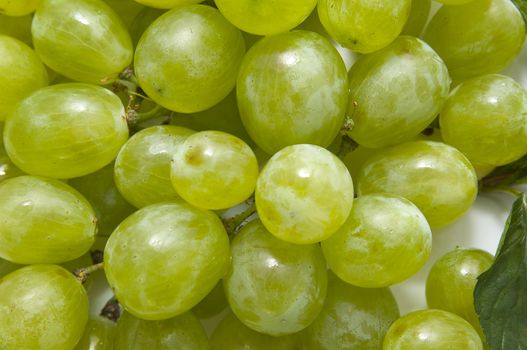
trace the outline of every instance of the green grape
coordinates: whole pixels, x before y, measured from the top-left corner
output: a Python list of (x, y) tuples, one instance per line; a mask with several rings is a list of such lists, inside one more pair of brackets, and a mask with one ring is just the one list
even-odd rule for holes
[(476, 172), (478, 180), (480, 180), (492, 172), (496, 167), (485, 164), (483, 164), (475, 162), (471, 162)]
[(34, 12), (38, 5), (41, 0), (0, 0), (0, 14), (11, 16), (24, 16)]
[(290, 350), (300, 350), (301, 339), (297, 334), (275, 337), (257, 332), (246, 326), (242, 322), (238, 320), (234, 314), (230, 313), (223, 318), (214, 331), (210, 340), (211, 350)]
[(410, 12), (412, 0), (385, 0), (381, 2), (368, 0), (320, 0), (317, 7), (320, 20), (327, 32), (338, 42), (343, 46), (359, 53), (370, 53), (386, 46), (399, 36), (406, 22)]
[(125, 27), (132, 31), (133, 25), (134, 20), (138, 14), (145, 10), (144, 6), (136, 2), (129, 0), (104, 0), (120, 18), (125, 25)]
[(519, 52), (525, 39), (525, 24), (519, 11), (511, 0), (476, 0), (460, 6), (444, 6), (435, 14), (424, 33), (424, 38), (436, 52), (440, 55), (447, 65), (451, 76), (455, 81), (459, 81), (485, 74), (495, 73), (506, 67)]
[[(148, 7), (143, 8), (133, 19), (130, 26), (130, 32), (132, 40), (136, 47), (141, 37), (148, 27), (159, 17), (167, 11)], [(131, 0), (127, 0), (128, 4)]]
[(221, 12), (229, 21), (242, 30), (249, 33), (259, 35), (271, 35), (289, 31), (298, 25), (306, 19), (316, 6), (317, 0), (294, 0), (284, 1), (264, 0), (260, 1), (246, 0), (215, 0), (215, 3)]
[(450, 85), (450, 80), (446, 66), (438, 55), (425, 43), (419, 39), (403, 35), (387, 47), (372, 54), (361, 57), (352, 67), (349, 72), (350, 90), (350, 101), (348, 113), (353, 119), (354, 125), (349, 134), (358, 144), (371, 148), (378, 148), (393, 145), (410, 140), (426, 128), (436, 117), (448, 96)]
[(125, 311), (121, 316), (118, 321), (113, 350), (174, 350), (178, 349), (191, 350), (208, 350), (209, 346), (206, 333), (196, 316), (190, 312), (184, 313), (176, 317), (159, 321), (150, 321), (137, 318)]
[(84, 289), (80, 283), (73, 275), (61, 267), (54, 265), (32, 265), (20, 269), (7, 275), (0, 279), (0, 314), (2, 318), (0, 325), (0, 350), (72, 350), (81, 337), (88, 319), (88, 298)]
[(473, 167), (463, 154), (454, 148), (439, 142), (425, 141), (409, 142), (383, 150), (367, 160), (360, 172), (358, 178), (358, 195), (383, 192), (390, 193), (404, 197), (414, 203), (424, 215), (432, 228), (438, 228), (453, 222), (467, 211), (475, 200), (477, 193), (477, 177)]
[(229, 258), (229, 240), (222, 223), (214, 213), (201, 210), (183, 203), (163, 203), (149, 206), (138, 211), (123, 221), (111, 235), (106, 246), (104, 257), (106, 276), (117, 298), (127, 311), (140, 318), (151, 320), (167, 319), (183, 313), (193, 307), (207, 295), (228, 270)]
[(478, 77), (464, 82), (455, 88), (448, 99), (440, 115), (440, 123), (443, 137), (445, 142), (455, 147), (464, 153), (467, 158), (474, 162), (496, 166), (507, 164), (516, 160), (527, 154), (527, 91), (511, 78), (501, 75), (493, 74)]
[(242, 202), (251, 196), (254, 190), (258, 176), (258, 165), (256, 157), (249, 146), (237, 137), (218, 131), (202, 131), (189, 136), (175, 152), (172, 162), (171, 179), (174, 187), (179, 195), (190, 204), (200, 208), (217, 210), (230, 208)]
[(234, 87), (238, 71), (245, 52), (244, 40), (240, 31), (229, 23), (215, 8), (202, 5), (190, 5), (176, 8), (166, 13), (153, 22), (144, 33), (137, 46), (134, 65), (137, 78), (143, 90), (156, 102), (164, 107), (177, 112), (190, 113), (206, 110), (225, 98)]
[(401, 34), (405, 35), (418, 36), (422, 33), (429, 16), (431, 8), (431, 0), (412, 0), (411, 8), (409, 16), (407, 21), (403, 29)]
[(494, 260), (492, 255), (484, 251), (475, 249), (457, 249), (444, 255), (435, 262), (428, 276), (426, 284), (426, 295), (428, 306), (431, 308), (445, 310), (454, 313), (468, 321), (478, 332), (484, 340), (484, 335), (479, 322), (479, 319), (474, 308), (474, 299), (473, 295), (478, 276), (487, 270), (492, 264)]
[(95, 234), (96, 220), (93, 210), (88, 202), (74, 189), (60, 181), (30, 176), (20, 176), (0, 182), (0, 257), (16, 263), (26, 264), (43, 263), (59, 263), (74, 259), (87, 252), (93, 243)]
[(0, 259), (0, 279), (4, 276), (22, 267), (23, 267), (23, 265), (15, 264), (9, 261), (2, 259)]
[(197, 4), (203, 1), (204, 0), (134, 0), (137, 2), (150, 7), (164, 9), (169, 9), (183, 5)]
[(257, 181), (256, 190), (256, 205), (259, 216), (265, 226), (272, 234), (281, 239), (292, 243), (307, 244), (318, 242), (328, 238), (346, 221), (352, 207), (354, 192), (352, 179), (344, 164), (330, 152), (320, 147), (312, 145), (295, 145), (284, 148), (273, 156), (262, 171)]
[(4, 138), (5, 148), (12, 161), (21, 169), (30, 174), (62, 179), (82, 176), (97, 171), (112, 161), (128, 137), (128, 129), (123, 105), (117, 96), (104, 88), (87, 84), (71, 83), (50, 86), (36, 91), (21, 102), (5, 123)]
[(468, 3), (473, 1), (475, 0), (435, 0), (438, 2), (447, 5), (459, 5)]
[(307, 327), (316, 317), (322, 308), (327, 288), (327, 276), (326, 265), (320, 248), (317, 244), (309, 245), (296, 245), (278, 239), (269, 233), (259, 220), (255, 220), (244, 226), (235, 237), (231, 244), (232, 254), (232, 265), (230, 271), (223, 281), (227, 298), (230, 306), (238, 318), (247, 326), (259, 332), (275, 336), (290, 334), (297, 332)]
[(242, 120), (249, 134), (256, 144), (269, 154), (273, 154), (284, 147), (292, 144), (305, 143), (316, 144), (325, 147), (329, 145), (341, 129), (347, 106), (348, 94), (346, 68), (338, 52), (327, 39), (316, 33), (305, 31), (295, 31), (262, 39), (248, 51), (239, 73), (237, 87), (237, 100)]
[(8, 156), (4, 149), (2, 136), (3, 134), (3, 123), (0, 123), (0, 182), (9, 178), (15, 177), (23, 174), (23, 172), (17, 168)]
[(415, 205), (402, 197), (386, 194), (372, 194), (362, 196), (355, 200), (350, 214), (346, 221), (335, 234), (322, 243), (323, 252), (330, 268), (343, 280), (354, 285), (369, 288), (385, 287), (401, 282), (416, 273), (425, 263), (430, 255), (432, 246), (432, 234), (429, 226), (424, 216)]
[(445, 311), (432, 309), (413, 312), (399, 319), (392, 324), (385, 337), (383, 345), (383, 350), (443, 350), (447, 349), (458, 350), (483, 350), (483, 345), (477, 333), (468, 322), (456, 315)]
[(34, 15), (32, 26), (33, 42), (37, 52), (45, 64), (60, 74), (77, 81), (104, 85), (113, 82), (123, 70), (132, 63), (133, 53), (133, 48), (130, 36), (118, 15), (103, 0), (41, 0), (41, 4)]
[(389, 327), (400, 315), (397, 303), (389, 288), (375, 289), (366, 289), (350, 285), (329, 274), (328, 293), (322, 310), (316, 319), (303, 333), (308, 350), (338, 350), (373, 349), (382, 349), (383, 338)]
[(32, 49), (21, 41), (5, 35), (0, 34), (0, 86), (2, 86), (2, 92), (0, 95), (0, 121), (4, 121), (13, 111), (19, 102), (32, 93), (48, 84), (48, 75), (44, 66), (38, 57)]
[(97, 234), (103, 236), (109, 236), (120, 223), (135, 210), (121, 195), (116, 186), (114, 180), (114, 165), (112, 163), (96, 172), (79, 178), (75, 178), (68, 181), (69, 185), (78, 190), (91, 204), (95, 212), (97, 219)]
[(115, 162), (115, 183), (120, 192), (130, 203), (139, 208), (155, 203), (180, 199), (173, 187), (170, 177), (171, 167), (171, 159), (187, 137), (194, 133), (192, 130), (180, 127), (162, 125), (147, 128), (137, 133), (124, 145), (119, 153)]
[[(217, 315), (221, 312), (227, 308), (228, 304), (223, 287), (222, 281), (219, 281), (209, 294), (194, 307), (192, 311), (195, 315), (201, 319), (207, 319)], [(1, 270), (1, 264), (0, 267)]]
[(115, 324), (101, 318), (90, 317), (87, 324), (82, 338), (73, 350), (113, 350), (113, 344), (115, 333)]
[(29, 15), (17, 17), (13, 17), (0, 14), (0, 34), (7, 35), (15, 38), (23, 42), (28, 46), (32, 46), (31, 25), (33, 16)]

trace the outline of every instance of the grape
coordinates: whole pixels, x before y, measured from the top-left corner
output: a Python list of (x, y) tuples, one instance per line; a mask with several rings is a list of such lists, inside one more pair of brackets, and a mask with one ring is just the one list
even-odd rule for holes
[(109, 236), (118, 225), (118, 224), (135, 210), (120, 194), (114, 182), (114, 167), (112, 162), (111, 164), (96, 172), (83, 177), (71, 179), (68, 183), (82, 194), (90, 202), (94, 209), (97, 219), (97, 234), (103, 236)]
[(149, 320), (167, 319), (183, 313), (193, 307), (209, 293), (228, 269), (229, 259), (229, 240), (222, 223), (214, 213), (198, 209), (182, 203), (163, 203), (149, 206), (138, 211), (123, 221), (112, 234), (106, 246), (104, 258), (106, 276), (116, 296), (125, 309), (137, 317)]
[(10, 159), (4, 149), (2, 136), (3, 132), (3, 125), (4, 124), (0, 123), (0, 182), (9, 178), (15, 177), (23, 174), (23, 172), (17, 168), (14, 164)]
[(459, 5), (468, 3), (473, 1), (475, 0), (435, 0), (438, 2), (447, 5)]
[(429, 308), (442, 309), (454, 313), (462, 317), (470, 323), (480, 334), (484, 338), (477, 314), (474, 308), (474, 289), (479, 275), (487, 270), (493, 263), (493, 256), (485, 251), (473, 249), (457, 249), (444, 255), (435, 262), (428, 276), (426, 284), (426, 295)]
[(128, 137), (128, 129), (123, 105), (117, 96), (104, 88), (87, 84), (72, 83), (51, 86), (38, 90), (21, 102), (5, 124), (4, 137), (5, 147), (9, 156), (18, 167), (29, 174), (58, 178), (69, 178), (81, 176), (97, 171), (112, 161)]
[(266, 228), (274, 235), (279, 238), (292, 243), (307, 244), (318, 242), (328, 238), (346, 221), (352, 207), (354, 192), (352, 179), (344, 164), (330, 152), (320, 147), (312, 145), (295, 145), (284, 148), (270, 159), (258, 179), (256, 187), (256, 205), (259, 216)]
[(141, 37), (148, 27), (159, 17), (167, 11), (148, 7), (143, 8), (133, 19), (130, 26), (130, 31), (132, 39), (135, 47), (138, 43)]
[(35, 14), (32, 25), (33, 42), (37, 52), (46, 65), (66, 77), (83, 82), (99, 84), (107, 84), (112, 82), (118, 77), (119, 73), (131, 63), (133, 55), (133, 46), (127, 30), (121, 20), (103, 0), (42, 0)]
[(353, 286), (343, 282), (332, 274), (329, 274), (328, 293), (322, 310), (316, 319), (303, 333), (308, 350), (332, 350), (381, 349), (384, 336), (390, 326), (399, 316), (399, 308), (393, 295), (388, 288), (376, 289), (366, 289)]
[(344, 225), (332, 236), (327, 240), (322, 242), (322, 249), (329, 266), (342, 280), (354, 285), (369, 288), (385, 287), (402, 281), (413, 275), (422, 267), (429, 257), (432, 246), (432, 236), (430, 228), (424, 216), (415, 205), (402, 197), (385, 194), (363, 195), (355, 200), (351, 212)]
[(176, 7), (183, 5), (196, 4), (201, 2), (204, 0), (135, 0), (135, 1), (144, 5), (156, 8), (167, 9), (173, 8)]
[(83, 337), (81, 339), (74, 349), (75, 350), (113, 350), (113, 342), (115, 334), (115, 325), (101, 318), (90, 318), (86, 326)]
[(316, 317), (322, 308), (327, 288), (327, 278), (326, 265), (319, 246), (315, 244), (302, 246), (289, 243), (276, 238), (268, 232), (259, 220), (255, 220), (243, 227), (232, 242), (232, 266), (230, 272), (223, 280), (226, 294), (229, 304), (236, 315), (245, 325), (259, 332), (275, 336), (290, 334), (297, 332), (307, 327)]
[(509, 77), (495, 74), (479, 77), (469, 80), (457, 86), (450, 96), (440, 116), (441, 129), (444, 140), (461, 151), (472, 161), (493, 166), (503, 165), (516, 160), (527, 154), (527, 93), (522, 86)]
[(125, 25), (125, 27), (131, 30), (134, 19), (137, 15), (145, 9), (144, 6), (136, 2), (128, 0), (104, 0), (120, 18)]
[(32, 265), (20, 269), (0, 279), (0, 314), (2, 318), (0, 325), (0, 348), (7, 350), (15, 349), (23, 350), (27, 349), (50, 350), (71, 350), (80, 339), (88, 319), (88, 300), (85, 290), (72, 274), (61, 267), (53, 265)]
[(135, 134), (122, 148), (117, 157), (115, 164), (115, 182), (123, 197), (135, 206), (139, 208), (155, 203), (180, 199), (173, 187), (170, 178), (171, 160), (176, 151), (182, 144), (187, 137), (194, 133), (192, 130), (180, 127), (163, 125), (150, 127)]
[(497, 72), (509, 64), (519, 52), (525, 39), (525, 24), (519, 11), (511, 0), (479, 0), (470, 2), (464, 5), (454, 6), (443, 6), (432, 19), (424, 33), (424, 38), (444, 60), (448, 67), (450, 74), (455, 81), (459, 81), (480, 75)]
[(215, 316), (227, 308), (228, 304), (224, 291), (222, 282), (220, 280), (216, 285), (209, 294), (194, 307), (192, 311), (195, 315), (201, 319), (207, 319)]
[(305, 31), (295, 31), (262, 39), (248, 51), (239, 73), (237, 87), (237, 97), (241, 118), (251, 138), (267, 153), (272, 154), (286, 146), (301, 143), (310, 143), (325, 147), (329, 145), (341, 129), (347, 106), (348, 93), (346, 69), (341, 57), (328, 40), (316, 33)]
[(18, 40), (5, 35), (0, 35), (0, 86), (2, 86), (2, 94), (0, 94), (0, 121), (5, 120), (13, 111), (19, 102), (36, 90), (48, 84), (48, 77), (46, 69), (38, 57), (32, 49), (22, 42)]
[(31, 13), (36, 9), (38, 5), (41, 0), (0, 0), (0, 14), (11, 16), (22, 16), (27, 15)]
[(214, 331), (210, 340), (212, 350), (271, 350), (299, 350), (301, 341), (299, 335), (290, 335), (279, 337), (275, 337), (256, 332), (239, 321), (234, 314), (230, 313), (223, 318)]
[(215, 2), (222, 14), (232, 23), (239, 28), (246, 32), (258, 35), (271, 35), (289, 31), (305, 20), (316, 6), (317, 0), (292, 0), (279, 2), (271, 0), (263, 0), (259, 1), (247, 0), (216, 0)]
[(6, 180), (0, 183), (0, 257), (16, 263), (26, 264), (41, 263), (59, 263), (74, 259), (88, 251), (94, 241), (96, 222), (95, 215), (89, 203), (79, 193), (69, 186), (59, 181), (31, 176), (21, 176)]
[(392, 42), (401, 32), (406, 22), (410, 12), (412, 0), (385, 0), (381, 2), (368, 0), (320, 0), (318, 3), (318, 12), (321, 23), (330, 35), (343, 46), (359, 53), (370, 53), (386, 46)]
[(176, 317), (170, 319), (158, 321), (150, 321), (139, 319), (126, 312), (123, 313), (118, 321), (114, 347), (113, 350), (143, 350), (147, 349), (156, 350), (170, 350), (174, 349), (197, 350), (208, 350), (209, 348), (207, 336), (197, 317), (190, 312), (184, 313)]
[(407, 21), (403, 29), (401, 34), (405, 35), (418, 36), (421, 34), (428, 19), (431, 8), (431, 0), (412, 0), (411, 8), (409, 16)]
[(0, 259), (0, 279), (4, 276), (22, 267), (22, 265), (12, 263), (12, 262), (2, 259)]
[(250, 197), (254, 190), (258, 174), (258, 164), (254, 154), (248, 145), (238, 138), (229, 134), (217, 131), (202, 131), (189, 136), (176, 151), (172, 163), (171, 179), (174, 187), (179, 195), (189, 203), (197, 207), (205, 209), (225, 209), (235, 206)]
[[(31, 28), (32, 16), (30, 15), (23, 16), (17, 17), (13, 17), (0, 14), (0, 34), (7, 35), (17, 39), (23, 42), (28, 46), (32, 46)], [(6, 55), (3, 55), (3, 59), (5, 59)]]
[(234, 87), (237, 75), (245, 50), (243, 37), (240, 31), (225, 20), (217, 10), (211, 7), (202, 5), (190, 5), (173, 9), (155, 20), (144, 33), (137, 47), (134, 65), (138, 81), (145, 92), (156, 102), (164, 107), (177, 112), (191, 113), (208, 109), (225, 98)]
[(409, 314), (399, 319), (392, 324), (385, 337), (383, 347), (384, 350), (443, 350), (448, 349), (471, 350), (483, 350), (482, 343), (477, 333), (470, 324), (457, 315), (441, 310), (421, 310)]
[(367, 160), (359, 174), (358, 181), (358, 195), (383, 192), (399, 195), (413, 202), (422, 212), (432, 228), (441, 227), (453, 222), (467, 211), (475, 200), (477, 193), (477, 178), (472, 165), (459, 151), (452, 147), (439, 142), (423, 141), (409, 142), (383, 150)]
[(349, 73), (350, 87), (350, 106), (348, 113), (353, 119), (354, 125), (349, 135), (360, 145), (371, 148), (379, 148), (397, 144), (412, 139), (428, 126), (436, 117), (448, 96), (450, 85), (450, 80), (446, 66), (438, 55), (424, 42), (414, 37), (403, 36), (384, 49), (362, 57), (353, 65)]

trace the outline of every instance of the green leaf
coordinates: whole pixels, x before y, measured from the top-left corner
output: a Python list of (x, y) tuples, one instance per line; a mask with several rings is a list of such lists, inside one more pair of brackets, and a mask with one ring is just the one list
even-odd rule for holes
[(525, 22), (527, 23), (527, 0), (512, 0), (512, 1), (516, 6), (522, 15), (522, 18), (523, 16)]
[(479, 276), (474, 293), (475, 308), (489, 345), (492, 350), (527, 350), (527, 196), (523, 194), (514, 202), (494, 263), (489, 270)]

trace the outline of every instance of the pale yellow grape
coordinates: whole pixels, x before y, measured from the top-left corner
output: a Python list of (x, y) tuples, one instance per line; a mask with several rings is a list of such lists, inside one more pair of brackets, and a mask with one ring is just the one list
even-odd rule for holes
[(183, 5), (196, 4), (201, 2), (204, 0), (134, 0), (137, 2), (147, 6), (157, 8), (168, 9)]
[(352, 179), (345, 165), (332, 153), (318, 146), (305, 144), (286, 147), (272, 157), (262, 171), (258, 179), (256, 187), (256, 205), (259, 216), (266, 228), (275, 236), (286, 241), (299, 244), (308, 244), (318, 242), (328, 238), (344, 223), (349, 214), (352, 207), (354, 192)]
[(524, 42), (526, 29), (524, 21), (518, 9), (511, 0), (475, 0), (463, 5), (455, 6), (443, 6), (434, 16), (425, 31), (424, 38), (430, 45), (444, 60), (454, 81), (460, 81), (484, 74), (495, 73), (506, 67), (519, 52)]
[(96, 222), (95, 213), (85, 198), (74, 189), (60, 181), (30, 176), (21, 176), (6, 180), (0, 183), (0, 257), (13, 262), (25, 264), (40, 263), (60, 263), (77, 258), (88, 251), (94, 241)]
[(343, 46), (360, 53), (370, 53), (386, 46), (399, 36), (406, 22), (410, 12), (411, 6), (411, 0), (319, 0), (317, 8), (320, 20), (323, 26), (332, 37)]
[(43, 64), (33, 50), (28, 46), (22, 42), (9, 36), (0, 34), (0, 86), (2, 86), (2, 92), (0, 95), (0, 121), (5, 120), (12, 112), (19, 102), (36, 90), (45, 86), (48, 84), (48, 74)]
[(441, 112), (440, 119), (441, 131), (445, 142), (457, 148), (462, 152), (473, 162), (494, 166), (498, 166), (510, 163), (527, 154), (527, 91), (511, 78), (502, 75), (492, 74), (471, 79), (459, 85), (454, 89)]
[(173, 187), (170, 177), (171, 167), (171, 159), (187, 137), (195, 132), (184, 127), (161, 125), (147, 128), (137, 133), (128, 140), (119, 152), (115, 163), (114, 176), (116, 185), (123, 197), (135, 206), (139, 208), (155, 203), (181, 199)]
[(263, 0), (258, 1), (250, 0), (216, 0), (215, 3), (224, 16), (232, 23), (239, 28), (246, 32), (258, 35), (271, 35), (289, 31), (305, 20), (316, 6), (317, 0), (291, 0), (285, 1)]
[(250, 197), (254, 190), (259, 171), (256, 158), (250, 147), (240, 139), (232, 135), (218, 131), (202, 131), (189, 136), (175, 152), (172, 162), (171, 181), (177, 192), (184, 200), (197, 207), (205, 209), (225, 209), (235, 206)]
[(95, 85), (76, 83), (69, 83), (50, 86), (36, 91), (21, 102), (5, 123), (4, 136), (5, 148), (9, 156), (18, 167), (29, 174), (63, 179), (82, 176), (97, 171), (112, 161), (128, 137), (128, 128), (124, 108), (119, 98), (111, 91)]
[(411, 8), (409, 16), (401, 34), (406, 35), (418, 36), (421, 34), (428, 19), (431, 8), (431, 0), (412, 0)]
[(133, 53), (133, 48), (130, 36), (118, 15), (102, 0), (42, 0), (34, 16), (32, 26), (33, 41), (35, 49), (45, 64), (60, 74), (77, 81), (99, 84), (107, 84), (113, 82), (123, 70), (132, 63)]
[(4, 15), (0, 15), (0, 34), (8, 35), (21, 41), (30, 46), (32, 46), (31, 26), (32, 20), (32, 15), (29, 15), (17, 17), (13, 17)]
[(27, 15), (31, 13), (36, 9), (40, 2), (40, 0), (0, 0), (0, 14), (11, 16), (22, 16)]
[(184, 203), (167, 203), (146, 206), (123, 221), (111, 235), (106, 246), (104, 258), (106, 276), (117, 298), (127, 311), (139, 318), (150, 320), (160, 320), (170, 318), (188, 311), (206, 296), (226, 273), (229, 266), (229, 240), (221, 221), (214, 213), (198, 209)]
[(238, 71), (245, 52), (244, 40), (240, 31), (226, 20), (215, 8), (202, 5), (189, 5), (172, 9), (153, 22), (144, 33), (137, 46), (134, 63), (135, 72), (142, 89), (156, 102), (166, 108), (177, 112), (192, 113), (208, 109), (226, 97), (234, 87)]
[(374, 53), (361, 57), (352, 67), (349, 72), (350, 92), (350, 100), (348, 114), (353, 119), (354, 125), (349, 135), (360, 145), (371, 148), (378, 148), (393, 145), (410, 140), (427, 127), (436, 117), (448, 96), (450, 85), (450, 79), (447, 68), (439, 56), (424, 42), (419, 39), (408, 36), (402, 36), (387, 47)]
[(467, 211), (475, 200), (477, 193), (477, 177), (473, 167), (463, 154), (456, 149), (440, 142), (424, 141), (413, 141), (382, 150), (367, 160), (359, 173), (357, 190), (360, 195), (383, 192), (399, 195), (413, 202), (425, 216), (428, 222), (432, 228), (441, 227), (453, 222)]
[(32, 265), (20, 269), (0, 279), (0, 313), (2, 322), (0, 324), (0, 350), (71, 350), (81, 338), (88, 319), (88, 298), (82, 285), (72, 274), (61, 267), (54, 265)]
[(354, 205), (346, 222), (328, 239), (322, 242), (322, 249), (328, 265), (333, 272), (343, 280), (354, 285), (367, 288), (375, 288), (386, 287), (401, 282), (416, 273), (425, 263), (430, 255), (432, 246), (432, 235), (430, 227), (424, 216), (415, 205), (402, 197), (386, 194), (372, 194), (362, 196), (354, 201)]
[(230, 271), (223, 281), (227, 298), (230, 306), (235, 315), (247, 326), (259, 332), (275, 336), (280, 336), (295, 333), (307, 327), (316, 317), (322, 308), (327, 288), (327, 275), (326, 266), (319, 244), (299, 245), (286, 242), (276, 238), (265, 228), (259, 220), (255, 220), (243, 227), (232, 241), (232, 263)]

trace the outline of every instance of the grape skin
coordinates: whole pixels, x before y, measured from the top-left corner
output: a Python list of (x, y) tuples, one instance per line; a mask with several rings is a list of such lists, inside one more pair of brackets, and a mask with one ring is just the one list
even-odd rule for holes
[(428, 19), (429, 14), (431, 9), (431, 0), (412, 0), (411, 8), (409, 16), (407, 21), (402, 31), (401, 35), (408, 35), (418, 37), (422, 32)]
[(73, 350), (114, 350), (113, 344), (114, 340), (116, 327), (115, 324), (98, 317), (90, 317), (87, 324), (82, 338)]
[[(17, 17), (13, 17), (0, 14), (0, 34), (6, 35), (19, 40), (23, 42), (27, 45), (31, 47), (32, 45), (31, 27), (32, 19), (32, 15), (29, 15)], [(3, 58), (7, 57), (6, 55), (2, 55)], [(6, 91), (3, 92), (6, 93)]]
[(135, 0), (135, 1), (144, 5), (156, 8), (164, 9), (168, 9), (183, 5), (197, 4), (201, 2), (203, 2), (203, 0)]
[(27, 15), (35, 11), (41, 0), (0, 0), (0, 14), (11, 16), (22, 16)]

